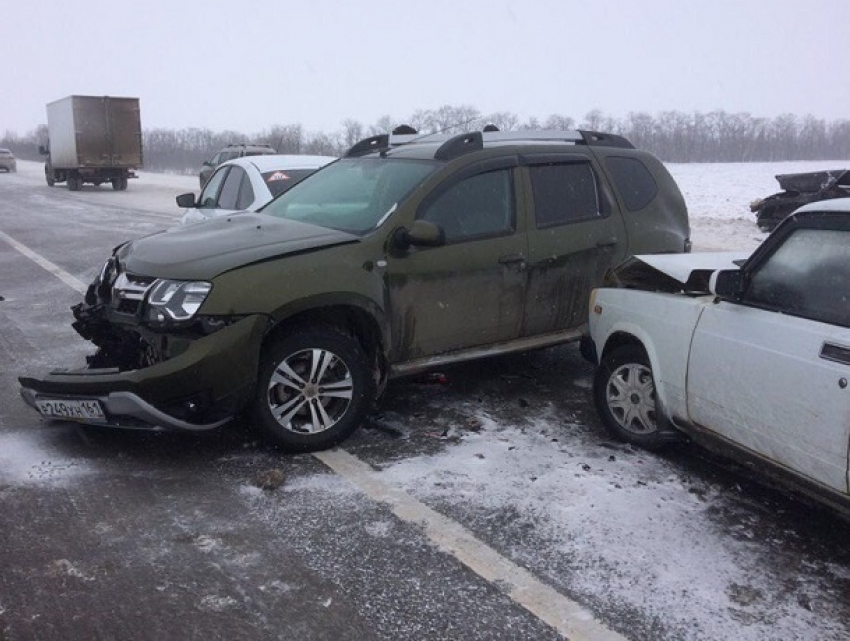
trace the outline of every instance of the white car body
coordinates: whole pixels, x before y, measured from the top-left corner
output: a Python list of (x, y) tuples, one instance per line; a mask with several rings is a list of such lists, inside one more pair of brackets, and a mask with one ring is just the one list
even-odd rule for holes
[[(288, 180), (288, 172), (315, 171), (338, 158), (330, 156), (293, 155), (256, 155), (242, 157), (230, 160), (218, 166), (207, 182), (197, 200), (197, 206), (186, 208), (179, 221), (181, 225), (204, 221), (214, 217), (231, 214), (241, 211), (256, 211), (273, 199), (274, 195), (263, 175), (272, 173), (272, 180), (276, 180), (275, 176), (280, 176), (280, 180)], [(237, 191), (231, 206), (224, 206), (218, 201), (223, 200), (229, 175)]]
[[(589, 324), (590, 337), (601, 364), (617, 345), (630, 344), (645, 350), (655, 384), (655, 406), (662, 428), (666, 426), (717, 441), (748, 457), (765, 462), (803, 489), (841, 507), (850, 496), (850, 266), (850, 199), (840, 199), (802, 207), (769, 238), (738, 271), (743, 257), (730, 254), (690, 254), (636, 257), (631, 261), (632, 281), (626, 288), (599, 288), (592, 294)], [(679, 283), (680, 293), (627, 288), (638, 273), (644, 287), (654, 270), (660, 281), (670, 278)], [(745, 284), (738, 298), (717, 290), (719, 268)], [(822, 237), (832, 233), (832, 245), (812, 244), (804, 262), (793, 248)], [(814, 293), (822, 284), (833, 292), (824, 312), (812, 311), (827, 294)], [(838, 228), (808, 228), (826, 214)], [(819, 283), (815, 288), (790, 291), (797, 277), (800, 283)], [(828, 260), (829, 272), (817, 272), (819, 261)], [(764, 303), (766, 291), (772, 296), (770, 306)], [(789, 279), (777, 278), (776, 274), (790, 274)], [(835, 256), (841, 267), (833, 270)], [(839, 211), (845, 219), (836, 223)], [(805, 230), (810, 236), (794, 235)], [(831, 274), (825, 284), (822, 274)]]

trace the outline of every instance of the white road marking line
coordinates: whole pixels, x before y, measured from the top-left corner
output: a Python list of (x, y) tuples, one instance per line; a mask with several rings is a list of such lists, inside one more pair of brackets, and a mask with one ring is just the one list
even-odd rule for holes
[(22, 254), (55, 276), (73, 289), (84, 295), (88, 286), (73, 276), (56, 265), (6, 234), (0, 230), (0, 237), (15, 249)]
[(385, 483), (371, 466), (344, 450), (338, 449), (315, 453), (315, 457), (337, 474), (346, 479), (373, 500), (388, 504), (396, 516), (404, 521), (421, 526), (429, 539), (441, 549), (451, 555), (487, 581), (506, 589), (508, 596), (535, 616), (572, 641), (625, 641), (625, 637), (607, 627), (582, 606), (537, 579), (532, 573), (504, 557), (481, 541), (463, 526), (425, 505), (401, 489)]
[[(507, 589), (508, 596), (535, 616), (572, 641), (626, 641), (625, 637), (607, 627), (582, 606), (537, 579), (532, 573), (504, 557), (481, 541), (460, 524), (430, 508), (402, 490), (384, 482), (373, 468), (345, 450), (338, 448), (333, 450), (315, 453), (315, 457), (336, 473), (357, 487), (372, 500), (388, 504), (396, 516), (402, 520), (422, 527), (428, 539), (487, 581)], [(56, 265), (1, 231), (0, 237), (22, 254), (36, 263), (78, 292), (85, 293), (86, 285)]]

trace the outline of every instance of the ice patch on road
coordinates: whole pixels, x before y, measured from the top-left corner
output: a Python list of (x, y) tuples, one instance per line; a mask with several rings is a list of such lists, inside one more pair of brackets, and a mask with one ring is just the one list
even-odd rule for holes
[(18, 485), (62, 484), (72, 479), (91, 473), (92, 469), (86, 459), (71, 458), (58, 453), (47, 440), (44, 432), (0, 432), (0, 483), (10, 483)]

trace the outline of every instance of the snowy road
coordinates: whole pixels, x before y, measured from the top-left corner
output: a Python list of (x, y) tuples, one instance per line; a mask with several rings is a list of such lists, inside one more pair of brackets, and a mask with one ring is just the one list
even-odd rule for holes
[[(22, 162), (18, 175), (0, 174), (0, 447), (0, 639), (482, 639), (778, 639), (845, 639), (850, 637), (850, 526), (825, 511), (759, 485), (749, 473), (685, 445), (658, 456), (610, 442), (589, 404), (590, 368), (572, 346), (445, 369), (446, 383), (424, 378), (392, 384), (378, 417), (346, 443), (343, 451), (315, 456), (283, 456), (269, 449), (244, 424), (216, 433), (189, 436), (104, 431), (41, 421), (18, 399), (16, 376), (81, 363), (88, 346), (71, 330), (69, 308), (116, 243), (170, 225), (179, 215), (173, 196), (196, 188), (196, 177), (144, 175), (124, 192), (88, 187), (77, 193), (44, 185), (38, 164)], [(775, 165), (672, 166), (692, 210), (695, 246), (699, 249), (753, 249), (762, 238), (745, 207), (751, 199), (776, 191), (773, 174), (824, 167), (822, 162)], [(251, 482), (270, 469), (281, 469), (286, 481), (274, 491), (258, 490)]]

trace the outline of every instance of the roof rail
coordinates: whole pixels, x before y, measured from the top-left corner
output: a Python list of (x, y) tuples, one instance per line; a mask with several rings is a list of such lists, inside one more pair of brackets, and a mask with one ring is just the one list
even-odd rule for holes
[(384, 152), (393, 147), (419, 143), (440, 143), (433, 157), (438, 160), (448, 160), (470, 152), (482, 149), (485, 143), (534, 142), (563, 142), (581, 145), (634, 149), (633, 145), (624, 137), (617, 135), (592, 131), (578, 130), (552, 131), (548, 130), (530, 130), (526, 131), (474, 131), (455, 135), (445, 134), (382, 134), (369, 137), (358, 142), (345, 153), (345, 157), (355, 157), (378, 151)]
[(457, 135), (449, 139), (438, 148), (434, 155), (435, 160), (449, 160), (464, 154), (483, 149), (483, 137), (482, 133), (477, 131)]
[(580, 133), (585, 143), (589, 146), (599, 146), (620, 148), (635, 149), (634, 145), (625, 138), (621, 136), (613, 134), (603, 133), (592, 131), (581, 130)]
[(580, 131), (574, 130), (557, 131), (553, 130), (525, 130), (521, 131), (492, 131), (484, 132), (483, 139), (486, 142), (534, 141), (548, 141), (557, 142), (562, 141), (566, 142), (581, 143), (583, 139)]
[(354, 157), (364, 155), (374, 151), (386, 149), (389, 147), (389, 134), (380, 134), (363, 139), (348, 149), (343, 157)]

